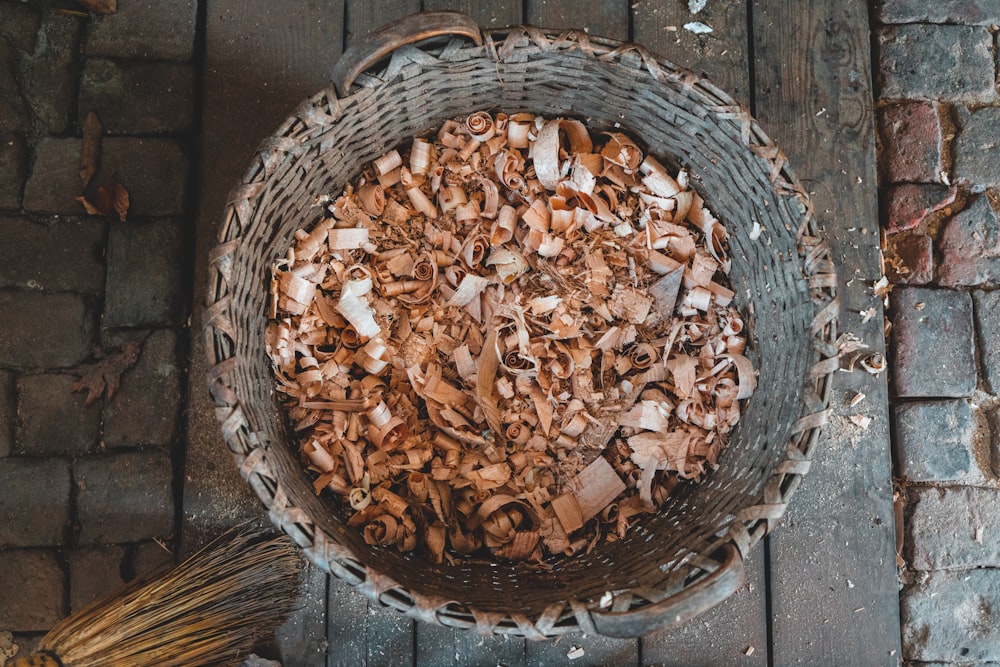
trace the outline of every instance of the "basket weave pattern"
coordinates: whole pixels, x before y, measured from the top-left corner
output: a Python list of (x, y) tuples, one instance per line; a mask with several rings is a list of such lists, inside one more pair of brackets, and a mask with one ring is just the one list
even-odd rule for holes
[[(573, 32), (556, 34), (526, 27), (485, 32), (482, 47), (455, 39), (398, 48), (378, 75), (362, 75), (351, 92), (340, 99), (331, 87), (306, 101), (260, 148), (227, 207), (210, 260), (210, 281), (205, 322), (210, 368), (208, 380), (225, 440), (245, 477), (267, 507), (273, 522), (292, 537), (312, 561), (375, 599), (421, 620), (488, 633), (517, 635), (538, 639), (576, 631), (598, 633), (592, 613), (606, 590), (615, 594), (611, 612), (640, 610), (688, 588), (720, 567), (719, 548), (732, 543), (743, 557), (779, 520), (810, 462), (827, 410), (832, 375), (839, 366), (835, 342), (838, 307), (835, 272), (826, 243), (818, 237), (811, 203), (781, 153), (740, 105), (706, 81), (654, 56), (641, 47)], [(438, 566), (418, 555), (370, 547), (344, 523), (335, 501), (314, 495), (277, 400), (263, 341), (271, 264), (292, 244), (294, 231), (321, 218), (316, 196), (338, 193), (365, 163), (413, 136), (438, 127), (444, 120), (484, 108), (579, 117), (592, 129), (621, 127), (666, 164), (688, 168), (695, 188), (730, 232), (731, 286), (751, 333), (750, 354), (760, 371), (758, 387), (720, 460), (720, 468), (699, 484), (683, 484), (657, 515), (644, 517), (619, 542), (602, 544), (540, 573), (516, 564), (474, 562)], [(755, 221), (765, 230), (758, 239), (748, 238)]]

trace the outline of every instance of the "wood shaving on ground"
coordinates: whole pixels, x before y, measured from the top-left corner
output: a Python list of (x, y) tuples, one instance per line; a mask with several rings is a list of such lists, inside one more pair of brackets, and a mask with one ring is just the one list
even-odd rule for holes
[(701, 22), (690, 22), (683, 25), (685, 29), (695, 34), (707, 34), (713, 32), (713, 28)]
[(602, 540), (619, 540), (639, 515), (657, 510), (680, 482), (700, 480), (713, 467), (756, 384), (756, 370), (744, 354), (748, 335), (728, 286), (727, 232), (691, 185), (687, 171), (671, 172), (623, 133), (592, 133), (578, 120), (477, 112), (377, 158), (337, 197), (323, 198), (326, 217), (296, 232), (294, 245), (274, 267), (266, 344), (279, 390), (317, 492), (330, 491), (368, 544), (425, 552), (435, 563), (472, 555), (544, 565), (548, 556), (589, 551)]

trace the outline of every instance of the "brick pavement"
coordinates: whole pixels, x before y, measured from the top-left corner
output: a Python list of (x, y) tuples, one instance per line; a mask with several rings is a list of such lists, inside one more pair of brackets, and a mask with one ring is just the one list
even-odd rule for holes
[(895, 468), (904, 521), (901, 579), (903, 657), (914, 665), (1000, 663), (1000, 538), (997, 442), (1000, 410), (1000, 333), (1000, 144), (1000, 97), (997, 85), (997, 27), (1000, 23), (1000, 3), (995, 0), (882, 0), (876, 12), (879, 154), (887, 275), (895, 286), (890, 299)]
[[(0, 229), (5, 239), (0, 248), (0, 377), (0, 631), (11, 631), (19, 645), (30, 648), (55, 621), (130, 580), (172, 560), (179, 526), (179, 476), (183, 459), (182, 397), (184, 392), (194, 209), (188, 189), (196, 126), (195, 2), (120, 1), (118, 14), (106, 17), (82, 17), (51, 11), (54, 7), (80, 8), (72, 3), (26, 3), (19, 0), (0, 0)], [(142, 341), (142, 352), (113, 399), (103, 397), (88, 406), (85, 393), (71, 391), (80, 366), (98, 360), (97, 346), (111, 354), (131, 339)], [(113, 179), (124, 184), (131, 198), (127, 222), (87, 215), (76, 198)], [(99, 169), (86, 192), (78, 174), (83, 118), (92, 110), (102, 119), (103, 137)]]

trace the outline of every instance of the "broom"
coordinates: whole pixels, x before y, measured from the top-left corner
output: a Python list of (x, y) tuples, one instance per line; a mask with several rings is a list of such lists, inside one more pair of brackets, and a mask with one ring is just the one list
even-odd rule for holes
[(301, 561), (287, 536), (268, 538), (245, 527), (236, 527), (216, 539), (176, 567), (154, 578), (132, 582), (115, 594), (91, 604), (59, 622), (43, 637), (35, 653), (15, 659), (10, 667), (185, 667), (239, 664), (258, 640), (270, 634), (289, 614), (297, 597)]

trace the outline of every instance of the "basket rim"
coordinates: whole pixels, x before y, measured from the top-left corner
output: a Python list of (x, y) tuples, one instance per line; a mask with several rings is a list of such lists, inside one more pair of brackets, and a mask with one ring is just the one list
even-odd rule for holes
[[(598, 633), (591, 611), (599, 611), (593, 603), (572, 600), (533, 619), (517, 614), (486, 614), (461, 603), (425, 598), (359, 562), (313, 522), (305, 510), (291, 505), (267, 459), (267, 443), (252, 430), (240, 406), (240, 398), (226, 379), (235, 364), (235, 333), (230, 314), (230, 278), (232, 255), (251, 219), (268, 174), (283, 160), (295, 158), (289, 137), (305, 125), (337, 122), (344, 107), (366, 96), (370, 87), (391, 85), (402, 65), (414, 62), (405, 55), (421, 45), (403, 47), (392, 56), (383, 76), (362, 75), (353, 89), (340, 98), (331, 86), (306, 99), (261, 145), (227, 202), (215, 247), (210, 252), (204, 327), (209, 368), (207, 379), (225, 441), (244, 477), (269, 511), (272, 522), (291, 537), (313, 563), (367, 594), (370, 598), (422, 620), (453, 627), (472, 628), (483, 634), (511, 634), (538, 640), (571, 632)], [(798, 200), (802, 213), (796, 237), (803, 277), (808, 281), (815, 311), (811, 328), (817, 359), (810, 367), (799, 419), (791, 431), (784, 459), (776, 466), (763, 489), (761, 502), (739, 510), (725, 535), (718, 536), (711, 548), (688, 559), (682, 588), (695, 585), (722, 567), (721, 559), (714, 555), (723, 545), (732, 544), (744, 560), (753, 546), (777, 525), (808, 468), (828, 415), (833, 377), (840, 365), (836, 344), (839, 309), (836, 272), (828, 244), (819, 236), (814, 210), (807, 192), (797, 179), (783, 152), (772, 142), (748, 111), (708, 80), (651, 53), (642, 45), (591, 35), (579, 30), (554, 31), (528, 26), (483, 30), (483, 46), (473, 46), (455, 39), (438, 51), (421, 50), (435, 60), (443, 53), (467, 47), (496, 62), (503, 62), (525, 48), (546, 51), (576, 51), (588, 57), (637, 69), (660, 84), (678, 86), (717, 118), (738, 127), (742, 144), (768, 166), (770, 180), (777, 194)], [(664, 598), (665, 592), (633, 593), (629, 611), (646, 609)]]

